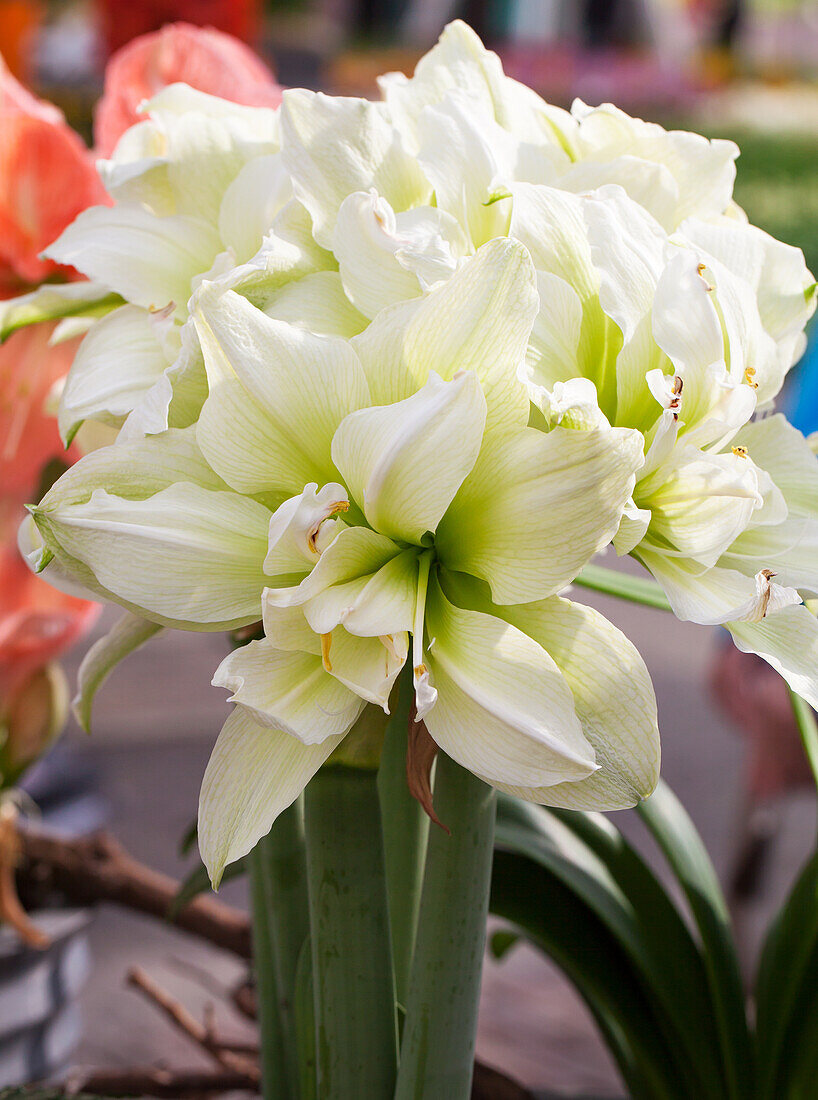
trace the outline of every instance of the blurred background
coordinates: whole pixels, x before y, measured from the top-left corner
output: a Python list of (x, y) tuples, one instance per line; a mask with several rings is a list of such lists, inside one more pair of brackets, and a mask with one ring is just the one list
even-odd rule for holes
[[(375, 95), (375, 75), (395, 68), (409, 73), (449, 19), (464, 17), (502, 58), (507, 71), (563, 107), (577, 95), (592, 104), (608, 100), (641, 117), (737, 140), (741, 147), (735, 196), (753, 222), (804, 251), (812, 271), (818, 270), (818, 0), (356, 0), (0, 0), (0, 53), (20, 81), (61, 108), (72, 125), (90, 142), (93, 106), (100, 94), (106, 59), (134, 37), (178, 20), (214, 27), (243, 39), (267, 61), (281, 83), (355, 95)], [(658, 694), (665, 777), (686, 805), (710, 850), (731, 898), (748, 969), (764, 926), (811, 846), (815, 802), (775, 676), (752, 664), (736, 662), (719, 633), (601, 597), (589, 599), (636, 642), (648, 662)], [(73, 727), (31, 775), (27, 784), (50, 826), (76, 834), (105, 823), (138, 858), (175, 875), (185, 874), (192, 860), (179, 854), (181, 841), (195, 816), (198, 787), (209, 751), (228, 709), (209, 679), (228, 646), (223, 635), (162, 634), (118, 669), (99, 697), (92, 740)], [(122, 981), (128, 966), (140, 963), (196, 1010), (240, 976), (236, 960), (139, 916), (103, 910), (91, 928), (93, 971), (83, 997), (86, 1027), (76, 1060), (106, 1066), (150, 1062), (194, 1064), (196, 1056)], [(540, 1092), (620, 1096), (617, 1075), (581, 1002), (555, 969), (526, 948), (518, 948), (502, 963), (486, 963), (478, 1054)], [(818, 333), (813, 325), (810, 345), (785, 394), (786, 410), (805, 433), (818, 429)], [(107, 612), (91, 635), (64, 663), (72, 680), (83, 651), (114, 619)], [(636, 821), (621, 813), (615, 822), (642, 847), (645, 842)], [(230, 883), (224, 899), (242, 906), (246, 901), (242, 883)]]

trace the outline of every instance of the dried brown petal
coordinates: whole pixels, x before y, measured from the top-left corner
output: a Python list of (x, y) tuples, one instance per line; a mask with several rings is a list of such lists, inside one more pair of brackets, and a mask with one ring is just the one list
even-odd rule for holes
[(420, 804), (431, 820), (449, 834), (450, 830), (440, 821), (434, 810), (431, 782), (431, 770), (439, 748), (429, 733), (423, 721), (417, 721), (414, 701), (409, 712), (408, 741), (406, 764), (407, 783), (411, 794)]

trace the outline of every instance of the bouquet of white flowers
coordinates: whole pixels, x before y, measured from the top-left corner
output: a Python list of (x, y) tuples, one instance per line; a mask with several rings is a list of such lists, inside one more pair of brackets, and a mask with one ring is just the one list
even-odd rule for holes
[[(258, 625), (257, 639), (231, 653), (214, 675), (235, 704), (208, 765), (200, 799), (199, 844), (213, 881), (268, 834), (289, 845), (300, 832), (304, 788), (320, 1097), (468, 1097), (497, 789), (540, 805), (601, 811), (631, 806), (651, 793), (660, 773), (656, 706), (648, 672), (632, 643), (599, 613), (562, 595), (573, 581), (618, 592), (629, 582), (589, 562), (608, 545), (639, 560), (659, 583), (639, 590), (685, 619), (726, 626), (739, 647), (762, 655), (807, 701), (818, 705), (818, 623), (802, 601), (818, 593), (818, 465), (804, 438), (771, 407), (802, 348), (816, 290), (801, 253), (750, 225), (731, 197), (737, 147), (639, 121), (608, 105), (558, 110), (509, 77), (466, 25), (453, 23), (410, 78), (384, 76), (380, 103), (288, 90), (279, 110), (236, 106), (177, 84), (159, 93), (99, 170), (114, 204), (85, 210), (47, 252), (91, 280), (0, 303), (0, 329), (64, 316), (70, 332), (87, 329), (61, 398), (60, 427), (67, 442), (86, 420), (115, 427), (117, 442), (84, 457), (35, 506), (20, 536), (31, 565), (58, 586), (68, 582), (125, 608), (125, 616), (83, 663), (78, 708), (87, 723), (93, 694), (114, 664), (163, 627), (217, 631)], [(403, 776), (407, 750), (410, 789), (449, 830), (427, 837)], [(405, 1013), (398, 1056), (396, 1002)]]

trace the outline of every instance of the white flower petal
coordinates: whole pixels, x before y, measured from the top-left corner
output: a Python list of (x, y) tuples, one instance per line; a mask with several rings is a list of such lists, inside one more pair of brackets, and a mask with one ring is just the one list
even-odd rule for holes
[(263, 308), (267, 315), (318, 335), (342, 337), (348, 339), (364, 330), (368, 319), (354, 307), (345, 294), (340, 274), (335, 271), (318, 271), (292, 281), (265, 297)]
[(556, 427), (546, 434), (529, 428), (487, 443), (440, 525), (435, 542), (441, 560), (449, 569), (460, 570), (488, 580), (497, 603), (526, 602), (553, 594), (570, 582), (589, 559), (615, 536), (624, 507), (634, 489), (635, 473), (643, 459), (641, 434), (626, 429), (574, 430)]
[(755, 583), (752, 577), (736, 570), (718, 567), (708, 568), (687, 558), (660, 553), (643, 543), (634, 554), (647, 568), (662, 587), (677, 618), (706, 625), (723, 624), (751, 605), (755, 597)]
[(231, 249), (237, 263), (245, 263), (257, 253), (277, 214), (292, 197), (291, 181), (279, 153), (263, 156), (257, 156), (246, 162), (227, 187), (220, 190), (220, 203), (218, 213), (219, 234), (225, 247)]
[(197, 425), (197, 440), (210, 464), (238, 491), (248, 493), (267, 491), (300, 493), (307, 482), (323, 483), (338, 479), (329, 454), (332, 436), (345, 414), (368, 403), (367, 385), (360, 363), (347, 342), (335, 337), (318, 336), (269, 317), (231, 290), (221, 294), (215, 286), (211, 293), (199, 295), (195, 316), (211, 388)]
[(570, 690), (555, 663), (540, 645), (521, 631), (491, 615), (462, 609), (451, 604), (433, 583), (427, 608), (426, 628), (432, 641), (427, 649), (426, 659), (437, 699), (424, 719), (435, 742), (461, 765), (492, 782), (536, 786), (585, 778), (596, 770), (593, 750), (582, 732)]
[(679, 198), (672, 228), (691, 214), (697, 213), (704, 216), (721, 214), (730, 202), (735, 174), (735, 160), (740, 150), (733, 142), (721, 139), (709, 140), (697, 134), (684, 131), (667, 131), (655, 124), (631, 117), (609, 103), (591, 109), (577, 99), (570, 110), (579, 123), (576, 139), (576, 160), (608, 161), (626, 154), (665, 166), (673, 176), (678, 188)]
[(59, 411), (59, 426), (63, 441), (70, 441), (83, 420), (92, 418), (118, 427), (162, 375), (169, 363), (148, 312), (135, 306), (122, 306), (97, 322), (84, 338), (76, 355), (62, 392)]
[(755, 463), (769, 474), (783, 495), (789, 510), (793, 513), (818, 519), (818, 460), (801, 432), (788, 423), (783, 415), (778, 414), (757, 420), (742, 427), (736, 438), (736, 443), (744, 446)]
[(77, 693), (72, 702), (73, 711), (83, 729), (90, 733), (92, 706), (96, 693), (116, 666), (129, 655), (157, 634), (162, 629), (159, 625), (126, 612), (113, 626), (106, 635), (95, 642), (84, 656), (77, 673)]
[(391, 405), (360, 410), (348, 416), (337, 429), (332, 444), (332, 458), (373, 528), (391, 537), (418, 544), (427, 532), (433, 533), (467, 474), (472, 468), (480, 451), (486, 419), (486, 402), (475, 373), (463, 371), (447, 382), (431, 371), (425, 384), (415, 395)]
[(315, 238), (324, 248), (331, 248), (336, 217), (343, 200), (353, 192), (375, 188), (396, 209), (405, 209), (428, 201), (430, 190), (415, 159), (408, 155), (383, 105), (353, 98), (337, 97), (296, 89), (284, 92), (281, 110), (282, 152), (285, 164), (292, 177), (295, 194), (312, 216)]
[(49, 258), (75, 267), (89, 278), (104, 284), (134, 304), (147, 309), (162, 309), (173, 303), (179, 315), (184, 316), (195, 276), (207, 271), (223, 246), (214, 228), (200, 219), (181, 216), (156, 217), (143, 207), (133, 204), (120, 204), (114, 207), (93, 207), (83, 211), (46, 252)]
[(98, 487), (85, 501), (71, 504), (58, 483), (33, 513), (48, 544), (55, 543), (59, 551), (85, 564), (100, 584), (129, 606), (139, 607), (147, 617), (204, 625), (211, 629), (246, 623), (259, 617), (262, 591), (268, 578), (262, 572), (270, 512), (257, 502), (230, 492), (209, 490), (183, 481), (140, 499), (124, 499)]
[(353, 635), (376, 637), (400, 633), (411, 628), (416, 599), (418, 577), (417, 550), (409, 549), (397, 554), (372, 574), (330, 586), (308, 600), (304, 606), (304, 612), (312, 628), (323, 635), (341, 624)]
[(457, 222), (443, 211), (433, 207), (422, 207), (396, 214), (386, 200), (372, 189), (368, 192), (356, 192), (346, 198), (340, 208), (334, 234), (333, 250), (338, 262), (343, 285), (352, 303), (367, 316), (372, 318), (381, 308), (399, 301), (419, 296), (422, 291), (451, 276), (456, 269), (458, 257), (467, 254), (467, 243)]
[(707, 566), (715, 565), (720, 556), (747, 526), (754, 512), (763, 505), (759, 474), (751, 459), (735, 453), (712, 454), (681, 446), (676, 448), (673, 458), (640, 483), (636, 498), (638, 504), (652, 512), (649, 535)]
[(204, 775), (199, 804), (198, 842), (201, 855), (213, 883), (217, 887), (226, 865), (246, 855), (270, 829), (278, 815), (292, 803), (343, 738), (342, 734), (316, 745), (308, 746), (284, 733), (258, 724), (246, 710), (238, 706), (227, 720), (218, 738)]
[(286, 733), (307, 745), (314, 745), (347, 732), (364, 707), (364, 700), (326, 671), (319, 654), (277, 649), (269, 640), (251, 642), (233, 651), (220, 665), (213, 678), (212, 684), (232, 692), (229, 701), (243, 706), (258, 723)]
[(343, 528), (324, 551), (308, 576), (297, 585), (267, 590), (266, 599), (270, 606), (283, 608), (302, 605), (334, 585), (343, 585), (377, 573), (384, 566), (401, 553), (401, 548), (390, 539), (366, 527)]
[(745, 652), (755, 652), (781, 674), (790, 687), (814, 707), (818, 709), (818, 619), (804, 606), (788, 606), (758, 622), (728, 623), (728, 627), (738, 648)]
[(577, 376), (579, 368), (579, 346), (582, 323), (582, 304), (575, 290), (563, 278), (539, 270), (536, 274), (539, 300), (539, 307), (526, 352), (525, 378), (529, 384), (533, 400), (538, 403), (536, 395), (542, 388), (550, 389), (557, 381), (567, 381)]
[(538, 302), (532, 265), (525, 247), (506, 239), (490, 242), (460, 266), (451, 279), (419, 299), (384, 309), (361, 335), (352, 340), (364, 366), (374, 404), (387, 405), (413, 395), (426, 381), (431, 370), (449, 380), (459, 371), (475, 371), (488, 404), (488, 424), (527, 423), (529, 403), (524, 384), (517, 379), (518, 367), (522, 364)]
[(572, 809), (606, 811), (630, 807), (649, 795), (659, 779), (660, 748), (655, 695), (646, 666), (633, 644), (600, 613), (588, 607), (556, 597), (536, 604), (497, 608), (496, 613), (539, 643), (556, 663), (571, 690), (582, 729), (594, 751), (599, 769), (585, 779), (538, 788), (512, 788), (510, 792), (533, 802)]
[(339, 530), (337, 517), (349, 509), (349, 495), (344, 486), (331, 482), (319, 490), (316, 483), (309, 483), (303, 493), (284, 502), (271, 517), (268, 536), (269, 550), (263, 567), (271, 575), (305, 572), (319, 560), (321, 553)]
[(97, 282), (75, 282), (62, 284), (45, 283), (30, 293), (17, 297), (0, 300), (0, 343), (18, 329), (38, 322), (77, 316), (91, 317), (102, 316), (121, 303), (108, 287)]
[(472, 246), (476, 248), (487, 241), (507, 234), (511, 209), (511, 195), (507, 187), (513, 176), (517, 147), (515, 139), (492, 119), (475, 117), (470, 102), (458, 95), (451, 94), (438, 104), (424, 108), (418, 122), (419, 149), (418, 160), (426, 177), (433, 186), (436, 204), (454, 218), (464, 229)]

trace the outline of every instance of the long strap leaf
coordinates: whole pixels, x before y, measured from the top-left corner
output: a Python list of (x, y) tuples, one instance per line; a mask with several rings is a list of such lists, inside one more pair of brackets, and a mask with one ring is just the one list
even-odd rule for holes
[[(643, 902), (638, 888), (630, 894), (622, 890), (605, 862), (586, 840), (571, 829), (571, 822), (581, 830), (583, 821), (590, 837), (598, 833), (597, 846), (603, 848), (604, 827), (582, 814), (555, 815), (538, 807), (503, 798), (496, 839), (503, 848), (529, 857), (554, 874), (591, 909), (618, 943), (632, 972), (632, 980), (642, 991), (677, 1063), (679, 1084), (690, 1097), (721, 1099), (724, 1095), (718, 1047), (714, 1045), (707, 1021), (712, 1014), (702, 960), (680, 917), (654, 879), (654, 906), (647, 912), (638, 911)], [(650, 871), (637, 877), (638, 857), (633, 853), (631, 877), (638, 887), (651, 883)], [(614, 837), (625, 843), (611, 825), (607, 843), (615, 847)], [(672, 955), (675, 947), (684, 949), (678, 960)], [(628, 1020), (619, 1021), (627, 1031)]]
[(740, 968), (727, 906), (714, 869), (701, 839), (685, 809), (667, 785), (660, 781), (656, 791), (636, 809), (659, 845), (685, 894), (700, 936), (715, 1014), (715, 1025), (721, 1043), (728, 1088), (727, 1096), (739, 1100), (747, 1100), (754, 1095), (754, 1048), (749, 1030)]
[[(781, 1091), (791, 1065), (792, 1049), (796, 1044), (803, 1020), (803, 1008), (800, 1003), (806, 991), (808, 1002), (818, 1004), (815, 985), (807, 984), (811, 961), (818, 950), (818, 852), (808, 861), (770, 930), (761, 957), (756, 984), (756, 1005), (759, 1065), (759, 1099), (764, 1100), (799, 1094)], [(812, 1042), (818, 1045), (818, 1035), (812, 1033)]]
[(724, 1096), (727, 1085), (727, 1073), (711, 1023), (715, 1010), (702, 953), (687, 924), (651, 868), (609, 820), (601, 814), (551, 810), (553, 814), (599, 857), (632, 906), (645, 961), (646, 977), (674, 1025), (688, 1055), (699, 1067), (707, 1089), (717, 1095)]
[(545, 866), (525, 856), (500, 849), (495, 851), (490, 908), (493, 913), (515, 924), (532, 942), (551, 957), (574, 984), (598, 1021), (603, 1021), (606, 1038), (619, 1037), (611, 1047), (631, 1096), (638, 1100), (694, 1100), (689, 1090), (680, 1091), (680, 1067), (620, 942), (586, 903)]

